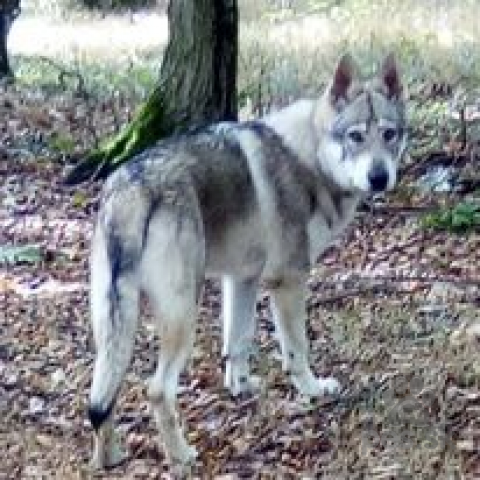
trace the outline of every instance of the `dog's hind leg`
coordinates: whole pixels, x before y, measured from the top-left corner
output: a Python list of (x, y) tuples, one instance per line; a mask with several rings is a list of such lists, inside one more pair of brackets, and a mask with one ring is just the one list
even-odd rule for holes
[(306, 294), (304, 278), (290, 278), (279, 281), (271, 290), (273, 303), (272, 307), (274, 319), (282, 353), (283, 369), (289, 373), (292, 382), (299, 392), (305, 395), (314, 397), (337, 392), (341, 386), (334, 377), (317, 378), (310, 368), (308, 356), (309, 348), (306, 330), (306, 317), (305, 306)]
[(179, 421), (176, 404), (179, 377), (193, 349), (197, 312), (197, 304), (203, 282), (203, 271), (204, 260), (203, 237), (193, 227), (188, 219), (176, 217), (165, 213), (152, 220), (151, 231), (141, 267), (142, 284), (153, 308), (157, 319), (160, 339), (160, 348), (157, 368), (149, 383), (148, 392), (154, 416), (159, 429), (168, 459), (173, 463), (188, 464), (197, 457), (195, 448), (188, 444)]
[(173, 463), (187, 464), (194, 460), (197, 455), (196, 449), (188, 444), (181, 425), (176, 408), (176, 401), (179, 377), (192, 351), (195, 335), (195, 325), (194, 320), (196, 313), (195, 305), (190, 303), (190, 308), (185, 308), (178, 317), (163, 314), (160, 327), (160, 351), (156, 370), (149, 382), (148, 392), (154, 416), (164, 445), (167, 458)]
[(92, 246), (91, 269), (91, 314), (94, 338), (97, 352), (93, 372), (89, 403), (89, 418), (96, 432), (93, 457), (91, 463), (93, 468), (102, 468), (118, 464), (124, 457), (120, 450), (114, 437), (112, 420), (115, 401), (122, 381), (131, 359), (137, 323), (139, 290), (133, 264), (128, 259), (128, 254), (121, 246), (121, 240), (99, 224), (95, 232)]
[(251, 353), (255, 328), (255, 305), (258, 282), (256, 278), (244, 280), (237, 279), (226, 275), (222, 280), (223, 300), (223, 322), (224, 326), (223, 333), (224, 340), (223, 347), (223, 353), (225, 361), (225, 387), (229, 389), (234, 396), (242, 392), (257, 389), (259, 384), (258, 378), (250, 376), (249, 358)]

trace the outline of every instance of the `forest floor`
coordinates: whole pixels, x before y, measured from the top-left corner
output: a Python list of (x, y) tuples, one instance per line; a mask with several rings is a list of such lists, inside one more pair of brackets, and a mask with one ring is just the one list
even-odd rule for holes
[[(412, 155), (406, 159), (400, 186), (382, 202), (363, 209), (342, 240), (323, 255), (310, 277), (308, 305), (312, 363), (318, 375), (335, 375), (345, 387), (341, 397), (310, 401), (296, 395), (281, 371), (266, 295), (259, 297), (254, 369), (264, 381), (258, 394), (235, 399), (222, 387), (220, 309), (218, 284), (208, 283), (201, 308), (194, 356), (182, 378), (179, 402), (189, 440), (199, 449), (199, 460), (191, 471), (191, 478), (234, 479), (238, 478), (413, 479), (480, 479), (480, 324), (480, 231), (475, 227), (459, 233), (425, 226), (427, 213), (466, 201), (478, 205), (479, 142), (472, 137), (459, 144), (453, 136), (439, 147), (425, 144), (424, 138), (445, 138), (444, 128), (431, 119), (412, 128)], [(145, 382), (156, 364), (157, 339), (147, 304), (144, 308), (133, 361), (119, 401), (116, 423), (130, 455), (125, 463), (109, 471), (92, 474), (88, 468), (93, 435), (85, 414), (93, 359), (93, 348), (89, 320), (87, 287), (88, 249), (101, 185), (95, 181), (73, 188), (61, 184), (65, 168), (92, 144), (115, 130), (130, 117), (137, 100), (121, 95), (89, 96), (60, 82), (56, 91), (19, 84), (0, 87), (0, 401), (0, 479), (173, 478), (157, 440), (145, 393)], [(436, 163), (453, 167), (464, 183), (458, 192), (434, 192), (418, 187), (418, 178)], [(436, 94), (443, 103), (450, 89), (428, 83), (416, 91), (414, 101), (425, 106)]]

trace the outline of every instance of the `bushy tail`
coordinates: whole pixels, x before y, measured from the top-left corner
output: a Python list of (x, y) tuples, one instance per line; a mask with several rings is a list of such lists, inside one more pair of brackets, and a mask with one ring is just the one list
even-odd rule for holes
[(93, 427), (97, 430), (111, 414), (122, 381), (131, 360), (137, 324), (139, 290), (132, 262), (132, 257), (128, 258), (128, 250), (122, 242), (121, 238), (112, 231), (108, 231), (99, 221), (96, 229), (92, 245), (90, 294), (92, 327), (97, 351), (90, 394), (89, 415)]

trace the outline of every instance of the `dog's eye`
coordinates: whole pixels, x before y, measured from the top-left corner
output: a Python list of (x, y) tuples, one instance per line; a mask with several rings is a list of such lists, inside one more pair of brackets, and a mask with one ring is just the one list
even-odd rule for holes
[(397, 132), (396, 129), (392, 128), (386, 128), (383, 132), (383, 138), (386, 143), (389, 143), (395, 140), (397, 136)]
[(357, 144), (359, 144), (363, 143), (364, 139), (364, 135), (361, 131), (357, 130), (352, 130), (348, 132), (348, 136), (351, 141)]

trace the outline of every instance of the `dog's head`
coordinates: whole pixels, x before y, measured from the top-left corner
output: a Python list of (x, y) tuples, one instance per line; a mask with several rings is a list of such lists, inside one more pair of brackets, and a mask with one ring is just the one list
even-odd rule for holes
[(334, 76), (316, 110), (315, 120), (320, 140), (317, 155), (321, 170), (342, 189), (354, 192), (369, 193), (378, 193), (391, 189), (395, 185), (397, 176), (397, 166), (405, 148), (406, 136), (404, 106), (401, 81), (397, 65), (392, 54), (386, 57), (376, 76), (365, 82), (359, 78), (357, 68), (350, 56), (346, 55), (339, 60)]

